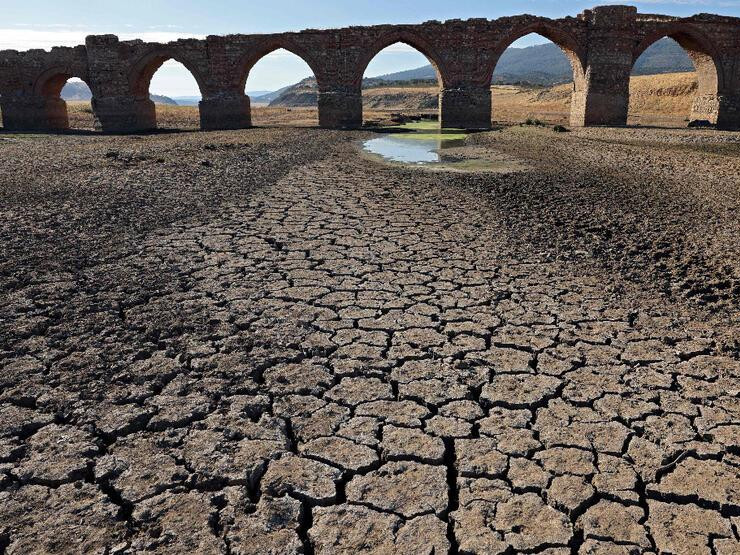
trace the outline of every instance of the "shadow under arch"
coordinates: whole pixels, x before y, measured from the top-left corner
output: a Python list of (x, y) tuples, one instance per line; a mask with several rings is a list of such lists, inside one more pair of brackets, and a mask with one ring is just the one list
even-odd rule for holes
[(173, 60), (185, 67), (195, 80), (202, 98), (206, 89), (203, 77), (193, 63), (173, 49), (165, 48), (158, 48), (144, 54), (132, 67), (129, 74), (129, 83), (130, 91), (134, 99), (136, 116), (139, 129), (157, 129), (156, 106), (150, 98), (150, 86), (152, 78), (165, 62)]
[(95, 117), (95, 93), (89, 84), (87, 73), (84, 69), (65, 66), (53, 66), (43, 70), (34, 81), (32, 89), (34, 96), (43, 98), (43, 117), (45, 121), (44, 128), (54, 131), (63, 131), (71, 129), (67, 102), (61, 98), (61, 92), (67, 82), (73, 78), (79, 79), (87, 85), (92, 95), (91, 103), (92, 111), (95, 121), (93, 126), (97, 125), (97, 117)]

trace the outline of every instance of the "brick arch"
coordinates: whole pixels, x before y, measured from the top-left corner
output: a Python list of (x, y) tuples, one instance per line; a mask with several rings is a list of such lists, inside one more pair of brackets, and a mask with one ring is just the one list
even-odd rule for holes
[(411, 31), (405, 30), (392, 30), (376, 39), (371, 45), (363, 49), (355, 72), (353, 76), (352, 83), (357, 88), (361, 87), (362, 80), (365, 72), (371, 61), (384, 49), (394, 44), (401, 43), (410, 46), (418, 51), (426, 57), (434, 69), (437, 75), (437, 80), (441, 87), (445, 87), (448, 82), (448, 73), (442, 62), (441, 56), (439, 56), (433, 46), (427, 40)]
[(695, 27), (688, 23), (676, 22), (671, 24), (658, 27), (652, 30), (638, 42), (633, 52), (632, 67), (643, 53), (658, 40), (668, 37), (676, 41), (687, 53), (693, 62), (698, 78), (698, 94), (718, 94), (724, 90), (724, 81), (720, 63), (718, 61), (717, 49), (710, 38)]
[(263, 58), (276, 50), (283, 49), (298, 57), (308, 65), (317, 81), (319, 88), (321, 87), (323, 80), (323, 72), (320, 71), (320, 67), (314, 59), (312, 55), (298, 44), (284, 37), (272, 38), (250, 49), (248, 53), (241, 58), (238, 63), (234, 73), (236, 80), (235, 86), (239, 92), (244, 92), (249, 75), (254, 66)]
[(493, 74), (502, 54), (517, 40), (530, 34), (537, 34), (549, 40), (559, 47), (569, 59), (573, 73), (574, 88), (578, 91), (583, 89), (585, 85), (586, 50), (574, 34), (560, 25), (555, 21), (545, 18), (528, 22), (516, 26), (502, 38), (497, 41), (493, 49), (492, 63), (486, 69), (489, 81), (493, 79)]
[(55, 65), (41, 70), (32, 85), (32, 94), (43, 99), (43, 118), (48, 129), (61, 130), (70, 129), (67, 102), (61, 98), (61, 92), (68, 79), (75, 77), (80, 79), (87, 84), (92, 94), (91, 106), (97, 120), (97, 114), (95, 110), (95, 92), (90, 85), (86, 67), (80, 67), (73, 65)]
[(201, 96), (204, 96), (206, 89), (204, 79), (194, 64), (174, 50), (158, 48), (148, 52), (142, 56), (133, 64), (129, 76), (129, 84), (131, 92), (136, 99), (140, 100), (149, 98), (149, 87), (154, 74), (165, 62), (171, 59), (181, 63), (191, 74), (198, 85)]
[(65, 66), (55, 66), (53, 67), (44, 69), (35, 80), (33, 84), (33, 94), (49, 98), (58, 98), (66, 82), (71, 78), (79, 78), (89, 86), (94, 97), (95, 93), (90, 86), (86, 68), (80, 68)]

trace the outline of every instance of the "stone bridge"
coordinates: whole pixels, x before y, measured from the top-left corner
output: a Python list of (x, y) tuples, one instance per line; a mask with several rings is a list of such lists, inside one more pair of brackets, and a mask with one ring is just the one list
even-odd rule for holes
[(424, 53), (436, 69), (440, 86), (439, 105), (440, 120), (444, 127), (487, 128), (491, 125), (491, 78), (500, 56), (516, 39), (535, 32), (553, 41), (569, 56), (573, 70), (572, 126), (626, 125), (629, 97), (629, 78), (633, 64), (644, 50), (662, 37), (672, 37), (690, 54), (699, 76), (699, 90), (693, 105), (691, 119), (711, 122), (721, 128), (740, 128), (740, 18), (702, 14), (686, 18), (641, 14), (633, 7), (605, 6), (587, 10), (578, 16), (554, 19), (526, 15), (489, 20), (483, 19), (432, 21), (416, 25), (386, 25), (263, 35), (208, 36), (205, 40), (180, 40), (166, 44), (119, 40), (115, 35), (88, 36), (85, 45), (44, 50), (0, 51), (0, 104), (6, 130), (60, 130), (68, 127), (67, 108), (59, 93), (68, 78), (78, 77), (87, 83), (93, 94), (92, 107), (99, 125), (105, 132), (135, 132), (156, 128), (155, 108), (148, 95), (150, 80), (157, 69), (170, 58), (180, 62), (192, 73), (201, 91), (200, 118), (202, 129), (240, 129), (251, 126), (250, 101), (243, 91), (251, 68), (264, 56), (281, 47), (299, 56), (312, 68), (319, 86), (319, 122), (322, 127), (359, 127), (362, 123), (361, 83), (365, 69), (375, 55), (388, 46), (401, 41)]

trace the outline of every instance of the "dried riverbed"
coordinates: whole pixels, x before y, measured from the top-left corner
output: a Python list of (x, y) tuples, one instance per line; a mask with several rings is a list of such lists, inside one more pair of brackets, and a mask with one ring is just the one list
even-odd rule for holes
[(280, 129), (126, 137), (5, 135), (0, 142), (0, 209), (0, 552), (321, 553), (511, 553), (737, 553), (740, 521), (740, 371), (739, 136), (705, 131), (587, 130), (564, 134), (519, 127), (469, 137), (465, 147), (522, 161), (522, 168), (507, 173), (427, 171), (369, 160), (357, 151), (367, 133)]

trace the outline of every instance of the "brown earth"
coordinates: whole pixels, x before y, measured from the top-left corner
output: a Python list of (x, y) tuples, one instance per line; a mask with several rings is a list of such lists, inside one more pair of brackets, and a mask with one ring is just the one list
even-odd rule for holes
[(377, 163), (360, 155), (358, 141), (370, 133), (277, 129), (116, 137), (93, 135), (0, 135), (0, 552), (5, 553), (608, 553), (736, 554), (740, 548), (740, 245), (740, 135), (702, 130), (591, 129), (559, 134), (545, 128), (513, 127), (472, 136), (469, 147), (516, 158), (525, 169), (504, 174), (432, 172)]

